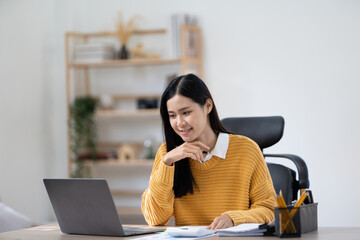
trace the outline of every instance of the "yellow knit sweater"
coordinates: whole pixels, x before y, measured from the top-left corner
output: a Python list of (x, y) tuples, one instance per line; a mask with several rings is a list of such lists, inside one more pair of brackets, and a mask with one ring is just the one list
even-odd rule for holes
[(275, 193), (269, 172), (261, 152), (256, 143), (247, 137), (230, 134), (228, 151), (225, 159), (214, 156), (209, 160), (204, 163), (200, 163), (194, 160), (190, 159), (191, 172), (200, 190), (194, 189), (194, 194), (188, 194), (179, 198), (174, 198), (173, 186), (174, 172), (174, 166), (168, 166), (163, 163), (163, 158), (167, 152), (165, 143), (161, 145), (156, 155), (154, 164), (149, 183), (149, 187), (142, 196), (142, 212), (149, 225), (161, 225), (166, 224), (174, 215), (176, 225), (207, 225), (211, 224), (215, 217), (225, 214), (229, 215), (233, 221), (235, 226), (242, 223), (258, 223), (271, 222), (274, 218), (273, 208), (276, 204), (275, 197)]

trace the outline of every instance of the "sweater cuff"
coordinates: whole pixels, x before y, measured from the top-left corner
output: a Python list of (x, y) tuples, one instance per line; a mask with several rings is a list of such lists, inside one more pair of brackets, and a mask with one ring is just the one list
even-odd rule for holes
[(226, 212), (225, 212), (221, 215), (225, 215), (225, 214), (229, 216), (232, 220), (234, 224), (234, 226), (236, 226), (243, 223), (246, 223), (246, 217), (239, 213), (239, 211), (228, 211)]
[(170, 166), (168, 166), (163, 162), (161, 162), (159, 167), (158, 169), (157, 180), (158, 180), (167, 184), (172, 185), (173, 185), (174, 177), (174, 173), (175, 169), (174, 165)]

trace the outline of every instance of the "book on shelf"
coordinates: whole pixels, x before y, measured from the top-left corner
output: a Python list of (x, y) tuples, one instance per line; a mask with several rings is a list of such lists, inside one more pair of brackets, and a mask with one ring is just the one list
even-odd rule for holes
[(77, 62), (96, 62), (115, 59), (115, 48), (114, 46), (110, 44), (100, 43), (91, 43), (87, 44), (82, 44), (75, 46), (74, 53), (74, 61)]
[(114, 60), (114, 53), (109, 53), (96, 52), (92, 53), (75, 53), (75, 56), (74, 61), (77, 62), (93, 62), (109, 60)]
[(97, 51), (114, 52), (115, 50), (115, 48), (113, 44), (105, 43), (87, 43), (85, 44), (79, 44), (75, 46), (75, 52), (88, 52)]

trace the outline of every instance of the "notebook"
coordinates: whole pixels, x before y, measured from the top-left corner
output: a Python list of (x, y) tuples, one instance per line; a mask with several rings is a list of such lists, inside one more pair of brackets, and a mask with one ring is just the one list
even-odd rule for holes
[(123, 226), (117, 211), (107, 183), (105, 179), (43, 179), (44, 183), (57, 219), (62, 233), (74, 234), (93, 235), (116, 236), (130, 236), (157, 232), (166, 230), (162, 228), (149, 226), (133, 227)]

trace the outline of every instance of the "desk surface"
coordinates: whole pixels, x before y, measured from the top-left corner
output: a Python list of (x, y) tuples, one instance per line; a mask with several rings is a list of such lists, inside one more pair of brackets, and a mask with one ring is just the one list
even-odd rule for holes
[[(133, 239), (139, 238), (140, 237), (112, 237), (98, 236), (80, 235), (76, 235), (62, 234), (58, 226), (59, 225), (46, 225), (27, 229), (12, 231), (10, 232), (0, 233), (0, 239), (13, 240), (54, 240), (69, 240), (94, 239), (98, 240)], [(302, 237), (296, 239), (326, 240), (338, 239), (345, 240), (360, 240), (360, 227), (321, 227), (316, 231), (308, 233), (302, 235)], [(263, 240), (280, 239), (274, 236), (268, 237), (264, 236), (258, 237), (220, 237), (215, 236), (206, 239), (213, 240), (217, 239), (228, 240), (240, 239), (243, 240)], [(142, 235), (141, 237), (147, 235)]]

